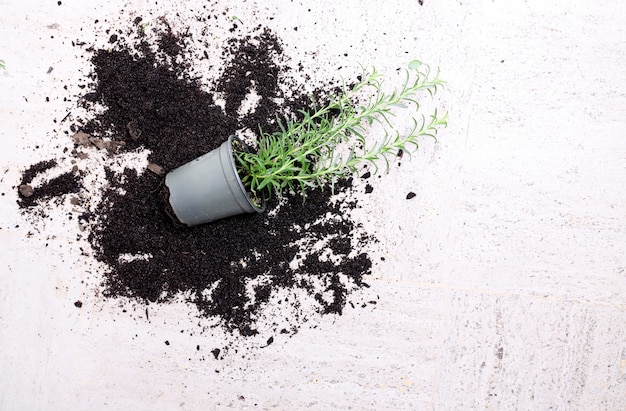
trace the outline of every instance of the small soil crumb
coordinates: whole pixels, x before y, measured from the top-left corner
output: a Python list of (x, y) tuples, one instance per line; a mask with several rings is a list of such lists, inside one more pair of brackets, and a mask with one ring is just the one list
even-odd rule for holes
[(94, 137), (90, 137), (88, 141), (100, 150), (107, 150), (112, 153), (117, 153), (120, 148), (127, 144), (123, 141), (109, 140)]
[(78, 300), (74, 302), (74, 306), (78, 308), (80, 308), (84, 305), (83, 304), (80, 300)]
[(149, 163), (147, 166), (147, 169), (153, 173), (157, 175), (161, 176), (165, 174), (165, 171), (163, 167), (159, 165), (153, 163)]
[(142, 132), (137, 121), (136, 120), (132, 120), (126, 125), (129, 135), (132, 140), (137, 140), (141, 137)]
[(406, 199), (409, 200), (415, 197), (417, 195), (413, 192), (409, 192), (406, 196)]
[(91, 144), (90, 140), (91, 136), (89, 134), (82, 132), (76, 132), (72, 137), (72, 138), (77, 145), (85, 147), (89, 146)]
[(19, 186), (19, 191), (20, 195), (26, 198), (30, 197), (33, 195), (34, 191), (33, 187), (31, 185), (27, 184), (24, 184)]

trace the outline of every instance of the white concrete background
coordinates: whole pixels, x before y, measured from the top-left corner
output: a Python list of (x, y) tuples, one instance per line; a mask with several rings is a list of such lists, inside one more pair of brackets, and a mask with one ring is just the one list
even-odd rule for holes
[[(395, 1), (223, 1), (216, 5), (199, 1), (160, 2), (136, 1), (87, 2), (79, 0), (0, 1), (0, 57), (8, 66), (0, 75), (0, 295), (0, 410), (72, 409), (365, 409), (626, 410), (626, 12), (621, 1), (453, 0)], [(241, 342), (239, 352), (216, 362), (208, 351), (220, 345), (220, 333), (197, 334), (192, 309), (183, 304), (151, 308), (149, 323), (140, 306), (102, 299), (97, 292), (98, 270), (80, 251), (87, 245), (75, 240), (76, 229), (63, 214), (34, 226), (17, 213), (15, 187), (25, 166), (58, 153), (70, 144), (53, 120), (63, 118), (70, 105), (58, 99), (46, 104), (45, 96), (64, 96), (63, 86), (78, 80), (86, 59), (70, 46), (71, 40), (93, 37), (92, 23), (96, 18), (114, 23), (122, 13), (155, 17), (164, 14), (185, 21), (185, 11), (205, 5), (220, 12), (226, 8), (246, 24), (265, 24), (283, 38), (294, 61), (305, 60), (316, 75), (365, 64), (390, 74), (415, 56), (440, 67), (449, 87), (439, 98), (450, 114), (450, 125), (436, 146), (425, 144), (423, 152), (376, 182), (374, 192), (363, 199), (359, 217), (382, 241), (376, 252), (387, 258), (376, 265), (363, 299), (379, 298), (376, 307), (348, 309), (342, 317), (317, 319), (292, 338), (278, 338), (267, 349)], [(409, 202), (403, 199), (409, 190), (419, 194)], [(72, 305), (77, 299), (85, 303), (80, 310)]]

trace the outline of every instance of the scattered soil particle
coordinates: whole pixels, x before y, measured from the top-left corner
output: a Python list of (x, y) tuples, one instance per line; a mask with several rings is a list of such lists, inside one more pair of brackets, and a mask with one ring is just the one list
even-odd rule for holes
[(164, 168), (159, 165), (153, 163), (149, 163), (147, 166), (147, 169), (157, 175), (164, 175), (165, 173)]
[(83, 304), (79, 299), (78, 301), (74, 302), (74, 306), (78, 308), (80, 308), (84, 305)]
[(128, 131), (129, 135), (132, 140), (138, 140), (141, 135), (141, 129), (140, 129), (137, 121), (135, 120), (131, 120), (127, 125), (126, 127)]
[(119, 148), (125, 145), (125, 142), (121, 141), (108, 140), (100, 138), (91, 137), (88, 141), (100, 150), (107, 150), (110, 152), (115, 153), (119, 151)]
[(415, 197), (417, 195), (413, 192), (409, 192), (406, 196), (406, 199), (409, 200)]
[(20, 195), (26, 198), (32, 196), (34, 192), (34, 190), (32, 186), (28, 184), (23, 184), (18, 187), (18, 188)]
[(90, 140), (91, 136), (89, 134), (82, 132), (76, 132), (72, 137), (76, 145), (86, 147), (90, 145), (91, 144)]

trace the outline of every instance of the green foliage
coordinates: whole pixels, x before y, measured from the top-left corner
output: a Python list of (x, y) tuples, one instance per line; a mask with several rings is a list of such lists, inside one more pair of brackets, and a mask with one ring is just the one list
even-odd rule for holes
[(4, 61), (5, 60), (0, 60), (0, 69), (6, 69), (6, 65)]
[[(269, 134), (261, 129), (257, 153), (234, 150), (242, 181), (255, 197), (265, 191), (281, 194), (285, 188), (294, 190), (298, 187), (304, 198), (308, 189), (334, 183), (339, 178), (344, 178), (356, 171), (358, 166), (364, 163), (371, 163), (377, 172), (380, 161), (389, 167), (389, 157), (397, 155), (399, 150), (410, 153), (418, 149), (418, 140), (425, 136), (436, 139), (438, 129), (447, 125), (447, 114), (440, 115), (436, 109), (427, 119), (420, 111), (420, 106), (416, 99), (417, 92), (426, 91), (432, 98), (444, 83), (439, 77), (439, 71), (433, 74), (428, 66), (416, 60), (410, 63), (403, 86), (388, 94), (383, 91), (383, 77), (374, 68), (370, 74), (363, 75), (358, 83), (350, 87), (344, 86), (340, 92), (330, 98), (328, 103), (318, 108), (314, 102), (312, 110), (300, 110), (301, 118), (287, 117), (278, 121), (280, 130)], [(398, 107), (407, 108), (412, 105), (416, 111), (412, 116), (413, 125), (408, 133), (402, 134), (391, 121), (394, 116), (393, 108)], [(377, 122), (384, 131), (384, 137), (380, 142), (370, 144), (366, 138), (366, 131)], [(373, 95), (365, 105), (357, 105), (356, 96), (370, 89)]]

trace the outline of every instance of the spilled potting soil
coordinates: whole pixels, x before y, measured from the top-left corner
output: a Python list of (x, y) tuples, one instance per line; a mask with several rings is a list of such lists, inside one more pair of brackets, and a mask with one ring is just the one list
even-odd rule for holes
[[(84, 44), (91, 57), (92, 69), (81, 102), (87, 113), (84, 118), (72, 125), (74, 144), (73, 156), (82, 159), (96, 151), (105, 152), (110, 160), (130, 153), (147, 152), (147, 164), (139, 169), (101, 164), (106, 179), (99, 204), (78, 216), (87, 231), (94, 257), (105, 265), (103, 295), (110, 298), (127, 297), (148, 303), (165, 303), (181, 297), (197, 307), (200, 316), (215, 319), (226, 331), (243, 336), (256, 335), (265, 311), (273, 306), (290, 307), (281, 311), (284, 318), (269, 322), (270, 332), (295, 333), (309, 315), (341, 314), (352, 292), (367, 285), (362, 277), (370, 272), (372, 262), (363, 247), (372, 240), (351, 218), (347, 210), (358, 206), (350, 194), (352, 189), (350, 180), (335, 186), (335, 195), (328, 189), (309, 192), (305, 204), (299, 195), (288, 195), (280, 202), (273, 197), (265, 214), (239, 216), (192, 228), (176, 228), (166, 214), (159, 194), (165, 173), (217, 147), (237, 130), (273, 130), (276, 116), (296, 112), (310, 101), (297, 83), (289, 84), (290, 63), (283, 51), (281, 40), (269, 30), (258, 27), (249, 35), (236, 36), (227, 42), (222, 55), (211, 64), (222, 67), (218, 78), (199, 78), (193, 73), (194, 58), (210, 58), (207, 53), (191, 57), (187, 45), (196, 39), (174, 33), (164, 21), (154, 42), (147, 39), (140, 24), (141, 19), (136, 19), (125, 34), (120, 31), (110, 37), (110, 47), (97, 49)], [(58, 178), (34, 187), (29, 184), (36, 175), (56, 166), (56, 160), (48, 159), (32, 166), (24, 173), (19, 190), (19, 204), (27, 214), (36, 215), (36, 210), (46, 207), (46, 199), (83, 190), (80, 180), (91, 172), (86, 168), (70, 170)], [(322, 85), (315, 93), (319, 99), (334, 86)], [(244, 109), (252, 94), (255, 98), (253, 105)]]

